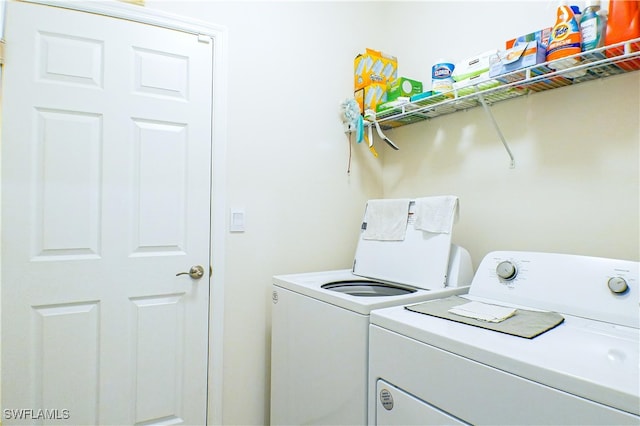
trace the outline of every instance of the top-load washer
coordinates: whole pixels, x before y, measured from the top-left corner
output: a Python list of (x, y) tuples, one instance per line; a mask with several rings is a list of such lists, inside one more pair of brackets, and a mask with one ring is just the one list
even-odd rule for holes
[(638, 262), (563, 254), (505, 251), (489, 253), (479, 265), (467, 295), (378, 310), (371, 314), (369, 398), (370, 424), (385, 425), (471, 424), (476, 425), (613, 425), (640, 424), (639, 315), (640, 285)]
[[(452, 226), (458, 210), (457, 197), (446, 196), (406, 200), (370, 200), (367, 204), (352, 269), (273, 276), (273, 298), (271, 349), (271, 425), (325, 424), (340, 425), (362, 425), (367, 423), (367, 360), (369, 315), (371, 310), (467, 292), (473, 275), (470, 256), (466, 250), (451, 243)], [(404, 216), (399, 222), (400, 236), (395, 216)], [(376, 230), (376, 221), (386, 223)]]

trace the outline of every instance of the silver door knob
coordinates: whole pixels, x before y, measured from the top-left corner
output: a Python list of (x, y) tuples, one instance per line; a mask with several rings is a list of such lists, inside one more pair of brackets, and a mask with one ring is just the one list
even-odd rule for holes
[(200, 265), (194, 265), (196, 266), (192, 266), (188, 272), (181, 272), (176, 274), (176, 276), (184, 275), (188, 275), (193, 279), (199, 279), (203, 277), (204, 273), (204, 268)]

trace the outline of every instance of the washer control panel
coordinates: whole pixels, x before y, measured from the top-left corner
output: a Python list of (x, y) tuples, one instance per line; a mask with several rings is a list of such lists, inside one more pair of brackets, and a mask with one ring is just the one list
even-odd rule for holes
[(518, 270), (516, 266), (511, 260), (506, 260), (499, 263), (496, 268), (496, 273), (498, 277), (504, 280), (512, 280), (517, 276)]
[(617, 276), (613, 277), (608, 280), (608, 286), (611, 291), (616, 294), (623, 294), (628, 291), (629, 288), (627, 283), (625, 279), (621, 277)]
[(640, 302), (640, 293), (639, 262), (632, 261), (563, 254), (514, 251), (498, 251), (487, 254), (478, 267), (469, 291), (469, 295), (481, 299), (488, 299), (535, 309), (547, 310), (629, 326), (640, 328), (640, 318), (637, 313)]

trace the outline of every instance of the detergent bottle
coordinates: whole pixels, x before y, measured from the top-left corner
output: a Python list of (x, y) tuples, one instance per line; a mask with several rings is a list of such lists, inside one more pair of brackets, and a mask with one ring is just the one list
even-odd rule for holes
[[(640, 38), (640, 1), (632, 0), (609, 0), (609, 9), (605, 40), (605, 45), (608, 46), (624, 42), (633, 39)], [(640, 42), (634, 42), (607, 48), (605, 53), (609, 57), (614, 57), (640, 50)], [(617, 66), (626, 70), (636, 70), (640, 69), (640, 60), (623, 60), (615, 63)], [(628, 47), (628, 51), (624, 50)]]
[(579, 26), (581, 21), (582, 13), (580, 10), (579, 6), (575, 5), (571, 5), (570, 7), (574, 15), (574, 17)]
[[(605, 39), (606, 45), (620, 43), (628, 40), (635, 39), (640, 37), (640, 1), (632, 0), (610, 0), (608, 10), (608, 19)], [(639, 43), (634, 43), (633, 50), (640, 48)]]
[(589, 0), (580, 20), (580, 28), (582, 39), (582, 51), (587, 51), (604, 46), (604, 35), (602, 32), (602, 16), (600, 13), (600, 0)]
[(563, 0), (557, 10), (557, 21), (552, 29), (547, 50), (546, 61), (552, 61), (572, 55), (580, 53), (582, 41), (579, 24), (576, 20), (572, 9)]
[(601, 41), (602, 45), (606, 45), (606, 34), (608, 22), (608, 10), (602, 8), (597, 12), (600, 18), (600, 27)]

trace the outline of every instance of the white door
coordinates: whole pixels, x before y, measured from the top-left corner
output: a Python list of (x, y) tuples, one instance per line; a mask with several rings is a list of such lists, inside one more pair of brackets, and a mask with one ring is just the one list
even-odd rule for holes
[[(4, 424), (38, 419), (59, 424), (202, 424), (206, 423), (211, 159), (212, 39), (177, 31), (89, 13), (10, 1), (7, 6), (5, 39), (7, 43), (3, 82), (2, 186), (2, 411)], [(196, 265), (203, 266), (203, 278), (178, 275)]]

